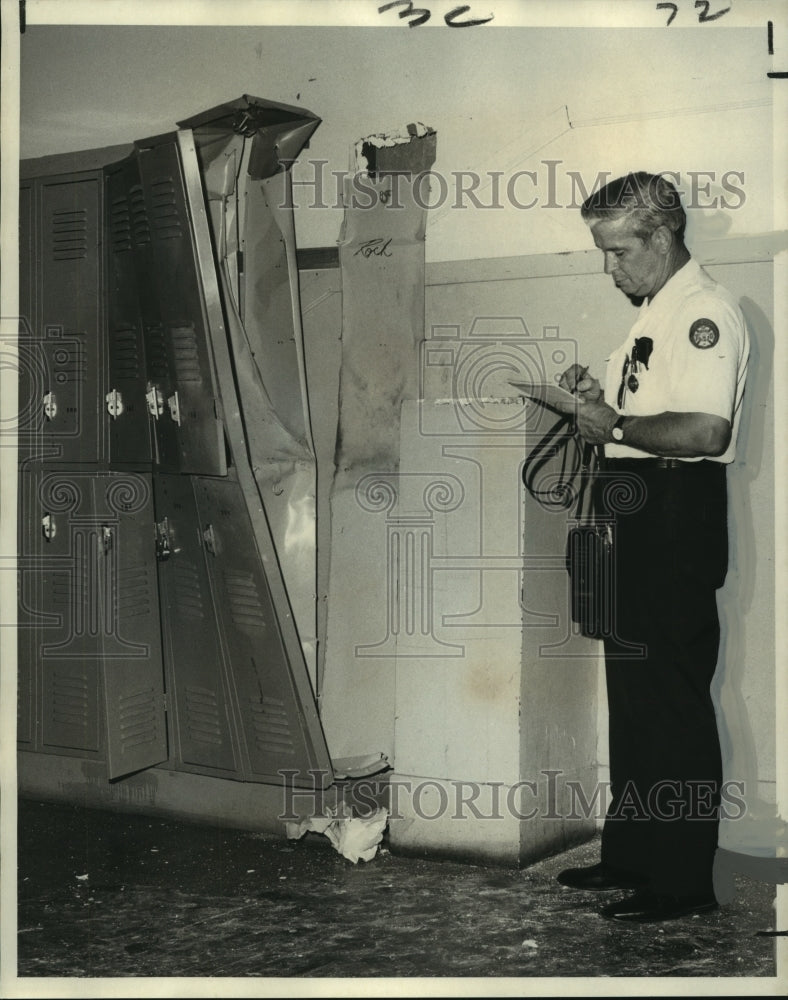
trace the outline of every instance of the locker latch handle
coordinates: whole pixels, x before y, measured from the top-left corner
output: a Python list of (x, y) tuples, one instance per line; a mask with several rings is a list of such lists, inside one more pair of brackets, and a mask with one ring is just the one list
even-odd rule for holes
[(164, 398), (161, 389), (149, 382), (146, 393), (146, 399), (149, 412), (154, 419), (158, 419), (163, 414), (164, 408)]
[(57, 413), (57, 403), (55, 395), (53, 392), (49, 391), (43, 396), (43, 405), (44, 413), (47, 419), (50, 420), (54, 419)]
[(117, 389), (113, 389), (106, 395), (105, 399), (107, 406), (107, 410), (110, 416), (115, 419), (121, 415), (125, 409), (121, 393)]
[(181, 421), (180, 416), (178, 395), (177, 390), (173, 395), (168, 398), (168, 405), (171, 418), (176, 424), (180, 425)]
[(168, 519), (164, 518), (161, 522), (156, 523), (155, 527), (156, 531), (156, 554), (158, 559), (163, 561), (168, 559), (171, 553), (169, 528)]
[(206, 550), (213, 555), (216, 555), (216, 540), (212, 524), (208, 524), (203, 532), (203, 537)]
[(47, 541), (51, 541), (55, 536), (57, 532), (56, 522), (49, 513), (45, 513), (42, 519), (42, 529), (43, 535)]
[(102, 526), (102, 542), (105, 555), (111, 551), (113, 547), (113, 536), (112, 529), (108, 526)]
[(180, 550), (172, 545), (172, 537), (168, 519), (166, 516), (163, 520), (155, 524), (155, 546), (157, 558), (162, 561), (166, 561), (173, 554), (177, 554)]

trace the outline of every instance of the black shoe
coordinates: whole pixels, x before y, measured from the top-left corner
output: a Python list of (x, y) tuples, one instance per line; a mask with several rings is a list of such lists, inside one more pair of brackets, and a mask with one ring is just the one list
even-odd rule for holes
[(636, 889), (644, 884), (645, 879), (633, 873), (625, 872), (611, 867), (604, 863), (599, 863), (595, 865), (583, 868), (573, 868), (562, 871), (557, 877), (557, 881), (561, 884), (571, 888), (592, 891), (601, 891), (617, 889)]
[(708, 912), (717, 908), (718, 904), (713, 893), (688, 896), (679, 896), (656, 894), (649, 890), (640, 890), (625, 899), (609, 904), (600, 911), (604, 918), (637, 923), (644, 923), (671, 920), (686, 916)]

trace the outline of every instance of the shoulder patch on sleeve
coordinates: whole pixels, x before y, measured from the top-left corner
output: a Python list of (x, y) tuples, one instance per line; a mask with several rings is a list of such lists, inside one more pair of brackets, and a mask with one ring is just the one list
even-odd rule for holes
[(689, 332), (689, 338), (691, 343), (696, 347), (700, 349), (706, 349), (714, 347), (718, 342), (720, 338), (719, 330), (717, 326), (711, 319), (705, 318), (700, 318), (691, 324)]

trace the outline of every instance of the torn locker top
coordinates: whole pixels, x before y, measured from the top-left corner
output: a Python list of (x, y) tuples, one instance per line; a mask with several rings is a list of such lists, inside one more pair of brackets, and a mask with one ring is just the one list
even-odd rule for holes
[(206, 145), (226, 137), (228, 133), (234, 133), (251, 139), (253, 143), (247, 172), (252, 179), (261, 179), (287, 169), (305, 147), (321, 122), (320, 118), (303, 108), (270, 101), (247, 95), (239, 98), (217, 106), (178, 123), (179, 128), (192, 130), (198, 146)]

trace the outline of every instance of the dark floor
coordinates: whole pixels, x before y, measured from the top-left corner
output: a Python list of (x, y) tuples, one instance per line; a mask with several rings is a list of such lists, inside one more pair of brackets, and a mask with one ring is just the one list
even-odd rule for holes
[(774, 886), (737, 876), (736, 901), (712, 913), (659, 925), (622, 926), (599, 917), (597, 910), (611, 895), (576, 892), (557, 885), (554, 876), (564, 866), (597, 861), (598, 845), (595, 841), (520, 871), (397, 856), (383, 844), (373, 861), (354, 864), (333, 850), (324, 836), (309, 833), (302, 841), (275, 840), (250, 833), (24, 800), (19, 803), (18, 876), (18, 976), (23, 977), (453, 977), (773, 977), (775, 938), (761, 934), (774, 929)]

